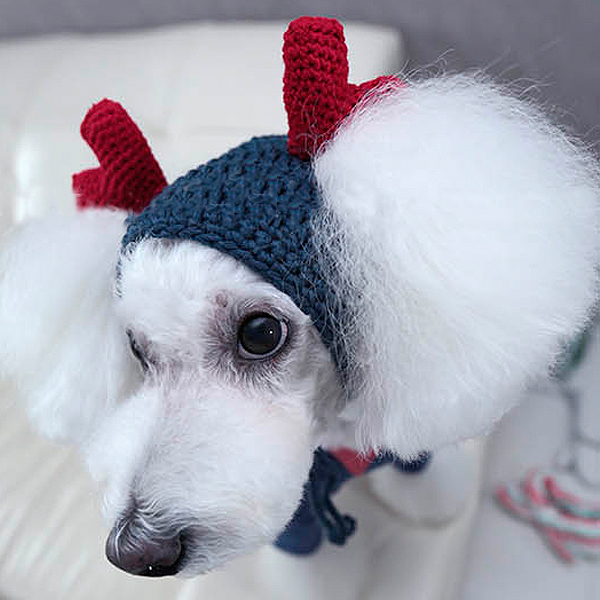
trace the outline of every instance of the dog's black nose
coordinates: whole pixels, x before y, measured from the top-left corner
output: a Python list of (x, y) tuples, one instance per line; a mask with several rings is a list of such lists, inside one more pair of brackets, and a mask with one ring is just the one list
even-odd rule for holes
[(171, 536), (152, 536), (146, 531), (128, 522), (121, 522), (114, 527), (109, 536), (106, 543), (106, 556), (113, 565), (131, 574), (154, 577), (173, 575), (179, 571), (184, 550), (180, 535)]

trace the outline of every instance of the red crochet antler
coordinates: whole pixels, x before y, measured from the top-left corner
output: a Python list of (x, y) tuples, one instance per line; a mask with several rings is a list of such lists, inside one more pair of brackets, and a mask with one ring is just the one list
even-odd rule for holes
[(167, 182), (142, 133), (120, 104), (111, 100), (105, 99), (92, 106), (81, 124), (81, 134), (98, 158), (101, 167), (83, 171), (73, 176), (72, 182), (79, 208), (111, 206), (140, 213), (160, 191), (166, 186)]
[(336, 127), (367, 91), (381, 84), (392, 82), (400, 84), (399, 80), (392, 76), (383, 76), (359, 85), (348, 84), (348, 60), (342, 25), (335, 19), (305, 16), (291, 22), (284, 36), (283, 54), (285, 66), (284, 81), (284, 102), (288, 117), (289, 130), (288, 137), (288, 148), (291, 153), (302, 158), (308, 158), (316, 152), (323, 142), (330, 138)]

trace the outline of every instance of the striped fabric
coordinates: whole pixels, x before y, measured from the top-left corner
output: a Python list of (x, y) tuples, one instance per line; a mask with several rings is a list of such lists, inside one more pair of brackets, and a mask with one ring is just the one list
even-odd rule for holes
[(499, 503), (512, 514), (534, 525), (540, 532), (557, 555), (566, 562), (571, 563), (578, 559), (591, 560), (600, 560), (600, 490), (597, 490), (597, 498), (587, 493), (585, 498), (577, 491), (567, 488), (570, 480), (550, 470), (532, 469), (523, 480), (500, 486), (495, 493)]

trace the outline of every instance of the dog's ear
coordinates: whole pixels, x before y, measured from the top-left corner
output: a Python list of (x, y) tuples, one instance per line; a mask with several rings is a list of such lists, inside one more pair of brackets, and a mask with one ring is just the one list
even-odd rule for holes
[(26, 400), (33, 423), (44, 433), (54, 438), (80, 443), (88, 436), (95, 423), (132, 383), (135, 373), (135, 366), (128, 351), (127, 338), (113, 315), (112, 302), (115, 274), (126, 213), (104, 209), (87, 211), (71, 216), (57, 216), (29, 222), (10, 231), (0, 242), (0, 378), (9, 380), (18, 397)]
[(483, 432), (517, 401), (528, 383), (548, 370), (570, 337), (587, 325), (598, 291), (599, 185), (598, 167), (588, 153), (556, 127), (531, 103), (515, 98), (479, 76), (446, 76), (375, 91), (358, 106), (316, 158), (314, 168), (325, 206), (314, 227), (323, 265), (349, 316), (340, 329), (349, 363), (349, 387), (355, 399), (347, 405), (359, 424), (358, 435), (363, 445), (388, 448), (409, 455)]

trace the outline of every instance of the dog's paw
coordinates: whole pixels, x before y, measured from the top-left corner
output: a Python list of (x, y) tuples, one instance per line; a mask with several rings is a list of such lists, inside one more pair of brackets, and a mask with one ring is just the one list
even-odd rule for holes
[(377, 499), (396, 515), (421, 524), (434, 525), (441, 525), (461, 515), (472, 498), (478, 493), (480, 474), (481, 443), (471, 441), (443, 448), (435, 452), (428, 465), (421, 471), (414, 473), (404, 473), (392, 467), (386, 467), (375, 470), (369, 474), (368, 478), (370, 490)]

